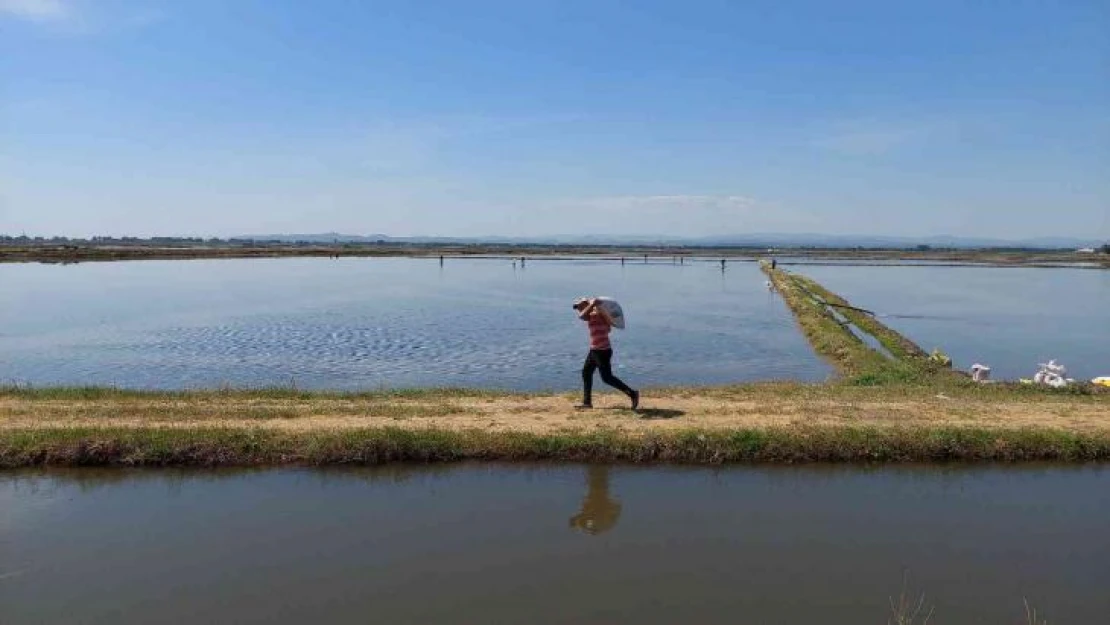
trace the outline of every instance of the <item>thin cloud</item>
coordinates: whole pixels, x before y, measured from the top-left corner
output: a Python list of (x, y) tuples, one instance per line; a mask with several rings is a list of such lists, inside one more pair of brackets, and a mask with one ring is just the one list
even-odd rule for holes
[(663, 210), (680, 210), (744, 212), (757, 208), (758, 202), (753, 198), (737, 195), (638, 195), (589, 198), (569, 201), (566, 204), (583, 206), (603, 210), (621, 211), (638, 210), (656, 211)]
[(502, 117), (460, 115), (456, 116), (431, 117), (420, 120), (393, 120), (369, 125), (350, 134), (348, 139), (338, 142), (340, 151), (349, 155), (349, 160), (375, 173), (394, 173), (426, 169), (437, 162), (441, 154), (447, 147), (529, 128), (568, 123), (578, 120), (579, 116), (564, 115), (560, 116)]
[(73, 16), (72, 6), (60, 0), (0, 0), (0, 15), (5, 15), (16, 18), (37, 22), (49, 22), (66, 20)]
[(156, 3), (146, 0), (123, 0), (112, 2), (102, 0), (95, 3), (88, 0), (0, 0), (0, 20), (5, 17), (34, 23), (57, 34), (70, 35), (99, 35), (144, 28), (168, 19), (168, 13)]
[(815, 216), (765, 200), (737, 194), (659, 194), (655, 195), (632, 195), (567, 198), (535, 207), (542, 210), (530, 210), (529, 221), (535, 231), (558, 232), (570, 235), (595, 234), (617, 234), (643, 236), (679, 236), (694, 237), (812, 227), (816, 222)]
[(169, 13), (163, 9), (156, 7), (148, 7), (123, 16), (118, 20), (118, 27), (122, 29), (138, 29), (157, 24), (169, 19)]
[(905, 145), (913, 139), (917, 134), (916, 130), (906, 129), (861, 129), (852, 131), (847, 131), (820, 138), (814, 141), (814, 145), (823, 149), (847, 155), (862, 156), (875, 156), (887, 154)]
[(934, 121), (900, 122), (868, 120), (854, 120), (839, 123), (820, 131), (812, 141), (812, 145), (820, 149), (849, 156), (882, 156), (924, 141), (937, 132), (943, 130), (945, 124)]

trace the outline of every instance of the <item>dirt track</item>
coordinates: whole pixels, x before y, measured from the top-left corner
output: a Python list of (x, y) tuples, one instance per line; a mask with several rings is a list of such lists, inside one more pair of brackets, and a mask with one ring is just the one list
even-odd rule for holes
[(859, 390), (854, 392), (800, 393), (749, 392), (745, 393), (672, 391), (644, 394), (644, 409), (637, 413), (628, 410), (623, 396), (601, 395), (594, 410), (576, 411), (571, 395), (459, 397), (449, 395), (421, 397), (344, 397), (280, 398), (202, 394), (178, 398), (130, 397), (87, 399), (47, 399), (0, 395), (0, 429), (88, 426), (119, 427), (148, 427), (211, 426), (295, 430), (383, 427), (466, 429), (543, 433), (604, 428), (633, 432), (692, 428), (727, 429), (800, 425), (843, 426), (931, 426), (1021, 428), (1036, 427), (1078, 431), (1110, 431), (1110, 396), (1084, 397), (1012, 397), (994, 394), (982, 397), (956, 397), (925, 391), (910, 393)]

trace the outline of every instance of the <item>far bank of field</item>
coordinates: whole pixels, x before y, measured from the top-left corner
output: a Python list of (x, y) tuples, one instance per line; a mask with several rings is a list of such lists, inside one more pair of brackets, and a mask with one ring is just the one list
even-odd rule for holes
[(0, 263), (43, 263), (62, 264), (135, 260), (184, 260), (315, 257), (320, 258), (379, 258), (404, 257), (457, 259), (489, 257), (539, 260), (562, 258), (586, 258), (633, 262), (666, 262), (686, 259), (754, 261), (770, 254), (810, 263), (826, 261), (864, 264), (901, 262), (982, 265), (1004, 267), (1051, 267), (1079, 265), (1094, 268), (1110, 268), (1110, 253), (1081, 254), (1068, 250), (913, 249), (880, 249), (788, 248), (769, 251), (765, 247), (645, 245), (504, 244), (491, 243), (446, 244), (440, 243), (334, 243), (199, 242), (170, 244), (150, 242), (138, 242), (126, 245), (83, 241), (58, 244), (49, 242), (0, 244)]

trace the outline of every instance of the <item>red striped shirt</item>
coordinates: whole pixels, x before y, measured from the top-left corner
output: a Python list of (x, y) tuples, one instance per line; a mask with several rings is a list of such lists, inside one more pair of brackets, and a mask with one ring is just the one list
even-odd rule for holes
[(588, 328), (590, 335), (590, 349), (610, 349), (611, 347), (609, 336), (611, 328), (604, 316), (599, 313), (595, 312), (587, 319)]

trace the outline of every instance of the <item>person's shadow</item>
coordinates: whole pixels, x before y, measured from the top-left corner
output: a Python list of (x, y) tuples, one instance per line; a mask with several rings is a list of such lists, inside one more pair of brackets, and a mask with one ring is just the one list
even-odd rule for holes
[(636, 412), (640, 418), (649, 420), (656, 419), (670, 419), (680, 417), (686, 414), (684, 411), (675, 409), (649, 408), (641, 408), (636, 410)]
[(685, 415), (685, 411), (676, 409), (654, 408), (639, 408), (632, 410), (626, 407), (614, 407), (607, 408), (610, 410), (620, 412), (631, 412), (643, 419), (647, 420), (660, 419), (671, 419), (681, 417)]
[(591, 466), (587, 472), (587, 492), (582, 502), (580, 512), (569, 519), (570, 527), (592, 535), (597, 535), (608, 531), (615, 527), (620, 516), (622, 508), (621, 504), (610, 496), (609, 489), (609, 468), (605, 466)]

